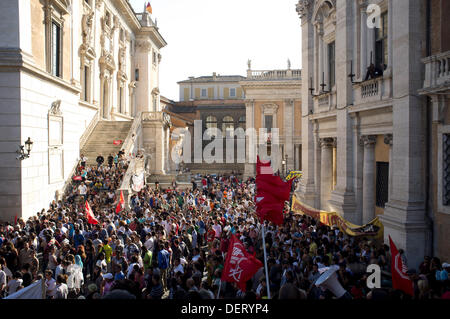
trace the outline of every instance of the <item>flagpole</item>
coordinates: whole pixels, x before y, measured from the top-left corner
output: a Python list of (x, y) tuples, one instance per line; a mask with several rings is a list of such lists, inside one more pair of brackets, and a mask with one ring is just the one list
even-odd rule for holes
[(264, 222), (263, 220), (262, 227), (262, 239), (263, 243), (264, 261), (266, 277), (266, 282), (268, 299), (271, 299), (270, 294), (269, 279), (268, 275), (267, 258), (265, 240), (265, 227)]
[(217, 298), (215, 299), (219, 299), (220, 292), (222, 283), (222, 280), (220, 280), (218, 292), (217, 294)]

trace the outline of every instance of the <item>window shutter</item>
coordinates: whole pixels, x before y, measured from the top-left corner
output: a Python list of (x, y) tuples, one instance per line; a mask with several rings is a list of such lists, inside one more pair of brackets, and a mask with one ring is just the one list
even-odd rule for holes
[(195, 91), (195, 97), (196, 99), (200, 98), (200, 88), (196, 88)]
[(214, 88), (208, 88), (208, 98), (213, 99), (214, 97)]
[(236, 98), (240, 99), (241, 97), (242, 99), (242, 87), (241, 89), (240, 87), (236, 89)]
[(224, 88), (224, 99), (228, 99), (229, 98), (229, 94), (230, 90), (229, 88)]
[(188, 101), (189, 99), (189, 95), (190, 91), (189, 93), (189, 88), (184, 88), (184, 101)]

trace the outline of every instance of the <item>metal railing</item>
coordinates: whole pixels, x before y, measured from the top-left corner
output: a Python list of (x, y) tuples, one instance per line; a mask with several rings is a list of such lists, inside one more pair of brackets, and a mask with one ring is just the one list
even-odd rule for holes
[(82, 150), (89, 138), (91, 134), (95, 128), (98, 123), (100, 118), (99, 115), (99, 111), (97, 110), (95, 114), (90, 123), (83, 133), (80, 138), (80, 150)]

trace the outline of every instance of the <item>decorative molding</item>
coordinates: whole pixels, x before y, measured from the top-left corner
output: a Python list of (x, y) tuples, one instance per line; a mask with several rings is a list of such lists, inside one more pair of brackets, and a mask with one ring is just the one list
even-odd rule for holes
[(62, 113), (60, 108), (61, 104), (61, 100), (57, 100), (53, 102), (49, 111), (50, 116), (51, 115), (58, 116), (62, 116)]
[(303, 20), (306, 16), (306, 20), (310, 19), (312, 14), (312, 10), (313, 0), (299, 0), (299, 1), (296, 6), (296, 10), (299, 16), (299, 18)]
[(384, 137), (384, 143), (391, 146), (393, 145), (393, 135), (391, 134), (385, 134)]
[(81, 23), (82, 31), (82, 39), (83, 43), (86, 47), (90, 47), (91, 45), (92, 34), (93, 24), (94, 12), (92, 9), (91, 11), (83, 15)]
[(262, 105), (261, 106), (261, 110), (262, 114), (276, 114), (278, 110), (279, 106), (277, 104), (271, 103), (267, 103)]
[(332, 138), (329, 137), (325, 138), (320, 138), (319, 140), (319, 144), (321, 148), (326, 147), (335, 147), (336, 143), (336, 138)]
[(377, 140), (377, 136), (375, 135), (363, 135), (361, 138), (362, 142), (363, 142), (365, 147), (371, 147), (375, 146)]

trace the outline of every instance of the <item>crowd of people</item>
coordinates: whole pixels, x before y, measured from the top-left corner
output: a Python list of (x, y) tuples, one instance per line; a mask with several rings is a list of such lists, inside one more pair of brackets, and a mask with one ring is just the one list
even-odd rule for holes
[[(425, 257), (421, 264), (409, 269), (408, 274), (414, 282), (415, 296), (409, 297), (400, 291), (392, 289), (389, 274), (391, 268), (389, 246), (370, 238), (349, 237), (338, 229), (326, 226), (308, 216), (294, 214), (286, 203), (283, 226), (276, 226), (265, 221), (269, 290), (263, 266), (248, 282), (244, 292), (236, 284), (220, 281), (231, 234), (237, 236), (252, 255), (264, 262), (260, 221), (255, 213), (255, 181), (252, 177), (244, 181), (233, 175), (215, 176), (203, 176), (200, 184), (193, 182), (189, 189), (179, 189), (175, 183), (171, 189), (162, 190), (158, 184), (148, 185), (130, 197), (128, 205), (116, 213), (116, 208), (119, 198), (118, 190), (129, 163), (122, 152), (106, 162), (97, 159), (98, 166), (86, 166), (86, 158), (82, 156), (77, 174), (82, 180), (75, 180), (60, 201), (53, 201), (47, 210), (43, 210), (27, 220), (19, 218), (16, 224), (0, 224), (0, 296), (5, 297), (41, 279), (45, 280), (47, 298), (54, 299), (76, 298), (81, 299), (186, 299), (193, 300), (222, 298), (255, 300), (268, 298), (267, 289), (273, 299), (330, 299), (335, 297), (330, 291), (314, 285), (324, 269), (332, 265), (338, 266), (337, 276), (340, 284), (355, 299), (450, 299), (449, 264), (443, 263), (436, 257)], [(368, 264), (378, 264), (384, 273), (381, 289), (368, 289), (366, 283)], [(99, 224), (89, 224), (84, 209), (85, 200), (89, 202)]]

